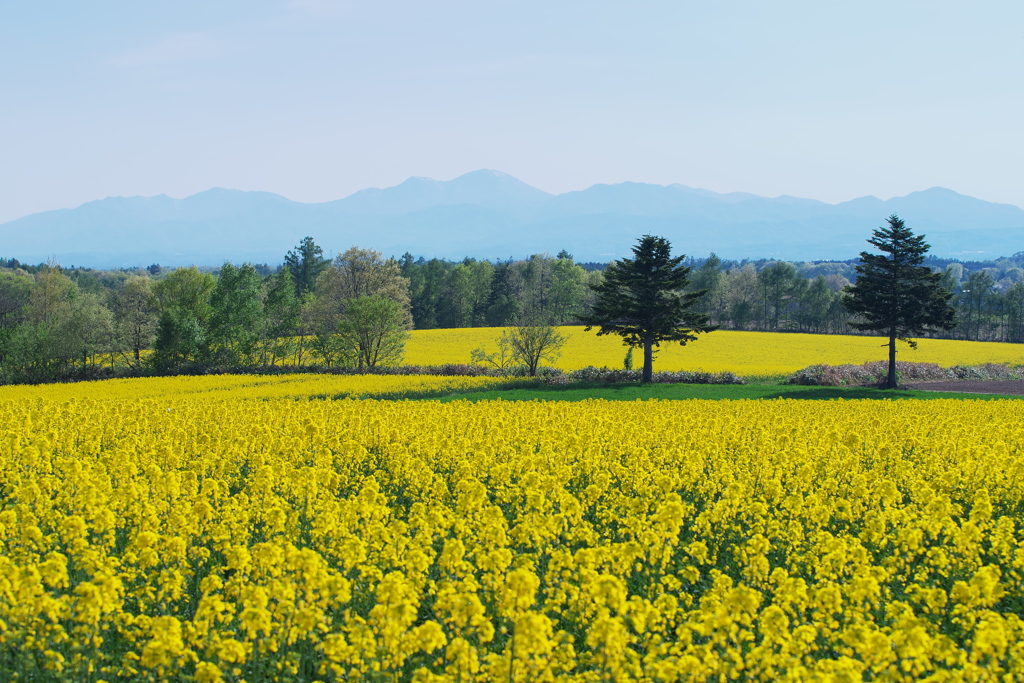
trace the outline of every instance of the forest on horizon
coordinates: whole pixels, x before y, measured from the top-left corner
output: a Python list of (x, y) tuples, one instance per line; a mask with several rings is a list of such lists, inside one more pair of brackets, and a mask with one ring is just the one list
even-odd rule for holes
[[(567, 251), (508, 261), (424, 259), (407, 253), (398, 259), (355, 247), (329, 260), (309, 237), (276, 264), (225, 264), (218, 268), (165, 268), (155, 263), (148, 267), (107, 270), (62, 267), (57, 264), (24, 265), (14, 259), (0, 259), (0, 381), (17, 381), (80, 376), (116, 357), (127, 366), (141, 368), (147, 351), (154, 350), (148, 361), (168, 371), (198, 363), (221, 367), (274, 366), (294, 354), (296, 342), (309, 360), (327, 366), (340, 362), (329, 342), (347, 302), (358, 296), (380, 294), (399, 303), (407, 329), (511, 326), (526, 320), (554, 325), (571, 325), (594, 304), (593, 286), (601, 281), (604, 264), (576, 262)], [(691, 269), (688, 291), (708, 291), (696, 308), (724, 329), (856, 335), (842, 300), (843, 290), (855, 280), (857, 259), (843, 261), (791, 262), (767, 259), (736, 261), (722, 260), (713, 254), (706, 258), (688, 258), (684, 264)], [(1024, 251), (1008, 258), (969, 262), (929, 257), (925, 264), (943, 275), (943, 286), (953, 293), (958, 324), (954, 330), (937, 336), (980, 341), (1024, 342)]]

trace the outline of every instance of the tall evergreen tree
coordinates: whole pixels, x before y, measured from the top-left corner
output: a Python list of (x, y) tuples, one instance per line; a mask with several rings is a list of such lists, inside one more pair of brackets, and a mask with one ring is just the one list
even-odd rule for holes
[(888, 337), (889, 357), (888, 372), (885, 388), (897, 387), (896, 366), (896, 342), (900, 339), (916, 349), (916, 343), (910, 336), (928, 332), (952, 329), (955, 325), (955, 312), (948, 302), (954, 294), (941, 286), (942, 274), (921, 265), (930, 246), (924, 242), (924, 235), (916, 236), (897, 215), (888, 217), (888, 226), (873, 231), (873, 238), (866, 241), (884, 254), (860, 253), (861, 262), (855, 269), (858, 275), (855, 283), (845, 289), (844, 303), (848, 311), (859, 317), (850, 323), (856, 330), (880, 332)]
[(295, 249), (287, 252), (283, 264), (289, 268), (295, 289), (296, 297), (300, 299), (303, 295), (314, 291), (316, 282), (320, 275), (329, 266), (329, 261), (323, 257), (323, 251), (321, 247), (316, 245), (312, 237), (306, 235)]
[(588, 330), (599, 326), (598, 335), (615, 334), (623, 337), (624, 345), (644, 350), (643, 383), (652, 381), (653, 349), (664, 341), (677, 341), (682, 345), (697, 339), (696, 334), (718, 329), (708, 323), (708, 315), (692, 310), (707, 291), (685, 292), (692, 268), (681, 265), (686, 256), (672, 257), (670, 243), (666, 238), (644, 235), (632, 249), (635, 258), (612, 262), (605, 271), (603, 282), (591, 288), (597, 293), (597, 300), (590, 314), (579, 317)]

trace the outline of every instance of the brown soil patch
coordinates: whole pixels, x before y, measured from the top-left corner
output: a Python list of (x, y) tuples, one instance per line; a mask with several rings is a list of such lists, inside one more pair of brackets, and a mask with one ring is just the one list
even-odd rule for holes
[(906, 388), (919, 390), (970, 393), (999, 394), (1007, 395), (1024, 396), (1024, 380), (991, 380), (987, 381), (975, 380), (938, 380), (936, 381), (921, 381), (906, 385)]

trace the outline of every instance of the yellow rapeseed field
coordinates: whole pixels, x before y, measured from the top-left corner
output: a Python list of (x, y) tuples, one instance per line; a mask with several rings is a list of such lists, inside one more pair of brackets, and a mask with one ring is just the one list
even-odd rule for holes
[[(1018, 402), (1004, 401), (459, 402), (295, 399), (269, 396), (262, 389), (216, 391), (218, 378), (151, 380), (149, 398), (125, 395), (116, 383), (55, 387), (44, 397), (0, 388), (0, 672), (11, 681), (510, 681), (1016, 681), (1024, 678), (1024, 434)], [(391, 394), (394, 384), (374, 390), (372, 382), (422, 382), (422, 378), (371, 378), (357, 393)]]
[(207, 398), (226, 396), (234, 398), (350, 398), (427, 394), (466, 390), (494, 385), (507, 381), (503, 378), (454, 376), (450, 377), (423, 375), (399, 376), (359, 374), (345, 375), (298, 373), (274, 375), (249, 375), (233, 374), (116, 379), (66, 384), (0, 386), (0, 400), (36, 398), (57, 399), (87, 398), (106, 399), (130, 399), (196, 396)]
[[(729, 371), (742, 376), (785, 375), (814, 364), (860, 364), (887, 359), (886, 340), (877, 337), (778, 333), (720, 330), (699, 337), (698, 341), (685, 345), (663, 344), (655, 362), (655, 370), (680, 370), (716, 372)], [(405, 363), (412, 365), (434, 365), (448, 363), (469, 363), (472, 350), (481, 346), (495, 352), (501, 328), (464, 328), (456, 329), (413, 331), (406, 346)], [(1024, 346), (1017, 344), (952, 340), (920, 339), (917, 351), (901, 343), (898, 357), (900, 361), (931, 362), (945, 367), (991, 363), (1024, 364)], [(568, 338), (568, 343), (554, 366), (567, 371), (587, 366), (621, 368), (626, 351), (618, 336), (597, 337), (596, 330), (586, 333), (582, 327), (565, 327), (560, 329)], [(642, 362), (640, 354), (635, 353), (635, 363), (639, 366)]]

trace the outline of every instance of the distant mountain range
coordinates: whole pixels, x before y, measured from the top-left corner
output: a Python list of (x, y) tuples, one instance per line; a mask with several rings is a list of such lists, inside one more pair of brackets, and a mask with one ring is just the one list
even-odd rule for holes
[(387, 255), (412, 254), (429, 258), (506, 258), (567, 249), (579, 261), (605, 261), (629, 255), (636, 238), (647, 233), (670, 238), (675, 252), (701, 257), (713, 252), (724, 258), (767, 257), (794, 260), (849, 259), (868, 247), (865, 240), (895, 212), (918, 234), (925, 233), (935, 255), (968, 260), (994, 258), (1024, 250), (1024, 210), (1016, 206), (988, 202), (937, 187), (884, 201), (871, 196), (835, 204), (786, 196), (768, 198), (746, 193), (721, 194), (676, 184), (667, 186), (640, 183), (598, 184), (584, 190), (551, 195), (498, 171), (478, 170), (444, 182), (416, 176), (393, 188), (363, 190), (336, 201), (306, 204), (274, 194), (216, 188), (181, 199), (166, 197), (109, 197), (74, 208), (42, 212), (0, 224), (0, 256), (35, 263), (54, 256), (63, 265), (106, 267), (145, 265), (218, 265), (226, 260), (276, 263), (307, 234), (328, 252), (337, 253), (355, 245), (377, 249)]

